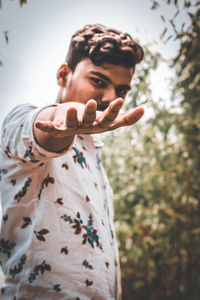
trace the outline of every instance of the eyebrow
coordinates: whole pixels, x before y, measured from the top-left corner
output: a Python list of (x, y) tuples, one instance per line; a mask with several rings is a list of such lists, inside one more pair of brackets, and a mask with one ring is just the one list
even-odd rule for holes
[(111, 82), (110, 78), (103, 74), (99, 72), (93, 71), (91, 71), (91, 74), (95, 75), (105, 80), (110, 83), (111, 83)]
[[(103, 79), (109, 83), (111, 83), (111, 82), (110, 78), (103, 74), (99, 72), (93, 71), (91, 71), (91, 74), (95, 75)], [(121, 85), (116, 88), (123, 88), (129, 90), (131, 89), (130, 85)]]

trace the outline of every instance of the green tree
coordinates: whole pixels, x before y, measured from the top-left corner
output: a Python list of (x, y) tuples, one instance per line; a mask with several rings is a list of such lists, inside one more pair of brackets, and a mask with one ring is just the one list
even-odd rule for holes
[[(199, 257), (200, 241), (199, 237), (200, 231), (199, 217), (200, 213), (200, 178), (199, 174), (200, 166), (200, 103), (199, 99), (200, 83), (200, 59), (199, 20), (200, 12), (195, 3), (196, 8), (193, 13), (189, 12), (190, 24), (186, 31), (176, 29), (174, 19), (174, 37), (180, 41), (179, 52), (170, 66), (176, 69), (177, 75), (172, 97), (181, 99), (179, 110), (175, 110), (175, 103), (171, 102), (171, 108), (166, 108), (164, 101), (161, 109), (152, 99), (149, 84), (150, 69), (156, 68), (161, 59), (158, 55), (153, 55), (147, 50), (145, 65), (145, 71), (139, 70), (136, 90), (126, 107), (134, 106), (142, 103), (145, 94), (148, 106), (153, 107), (153, 116), (147, 121), (131, 128), (118, 130), (105, 138), (106, 150), (105, 148), (104, 163), (114, 192), (115, 222), (119, 245), (122, 274), (123, 300), (145, 299), (152, 300), (162, 299), (179, 300), (199, 300), (200, 288), (200, 268)], [(176, 8), (179, 1), (174, 1)], [(188, 2), (185, 8), (190, 7)]]

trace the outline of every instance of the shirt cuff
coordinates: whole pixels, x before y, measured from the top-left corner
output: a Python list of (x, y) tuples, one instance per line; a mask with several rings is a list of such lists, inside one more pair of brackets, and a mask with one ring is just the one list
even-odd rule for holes
[(30, 121), (29, 134), (32, 147), (37, 151), (40, 156), (53, 157), (58, 157), (68, 152), (71, 147), (72, 147), (73, 143), (73, 142), (68, 146), (66, 148), (59, 152), (53, 152), (46, 150), (40, 146), (35, 138), (33, 129), (34, 127), (34, 123), (37, 116), (41, 111), (49, 107), (54, 107), (60, 105), (56, 103), (55, 103), (53, 104), (48, 105), (41, 107), (39, 107), (35, 109), (34, 110), (30, 117)]

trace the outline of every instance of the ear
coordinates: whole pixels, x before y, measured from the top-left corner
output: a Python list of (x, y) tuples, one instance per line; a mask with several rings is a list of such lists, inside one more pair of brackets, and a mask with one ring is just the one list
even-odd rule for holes
[(71, 71), (71, 70), (68, 65), (69, 64), (65, 63), (61, 65), (57, 73), (57, 81), (60, 86), (60, 87), (64, 88), (66, 86), (67, 78), (69, 74)]

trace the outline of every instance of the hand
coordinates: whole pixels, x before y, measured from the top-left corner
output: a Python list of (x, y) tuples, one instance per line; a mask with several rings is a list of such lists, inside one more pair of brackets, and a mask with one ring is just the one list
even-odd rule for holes
[(89, 100), (86, 105), (80, 103), (74, 102), (70, 102), (61, 104), (54, 108), (54, 112), (50, 120), (45, 121), (41, 120), (36, 120), (35, 126), (43, 132), (48, 134), (56, 138), (61, 139), (69, 136), (73, 136), (77, 134), (94, 134), (113, 130), (120, 127), (125, 126), (129, 126), (135, 123), (142, 117), (144, 113), (144, 109), (140, 107), (126, 113), (119, 113), (120, 110), (123, 104), (123, 98), (118, 98), (110, 103), (109, 107), (105, 111), (101, 112), (96, 110), (97, 105), (95, 100)]

